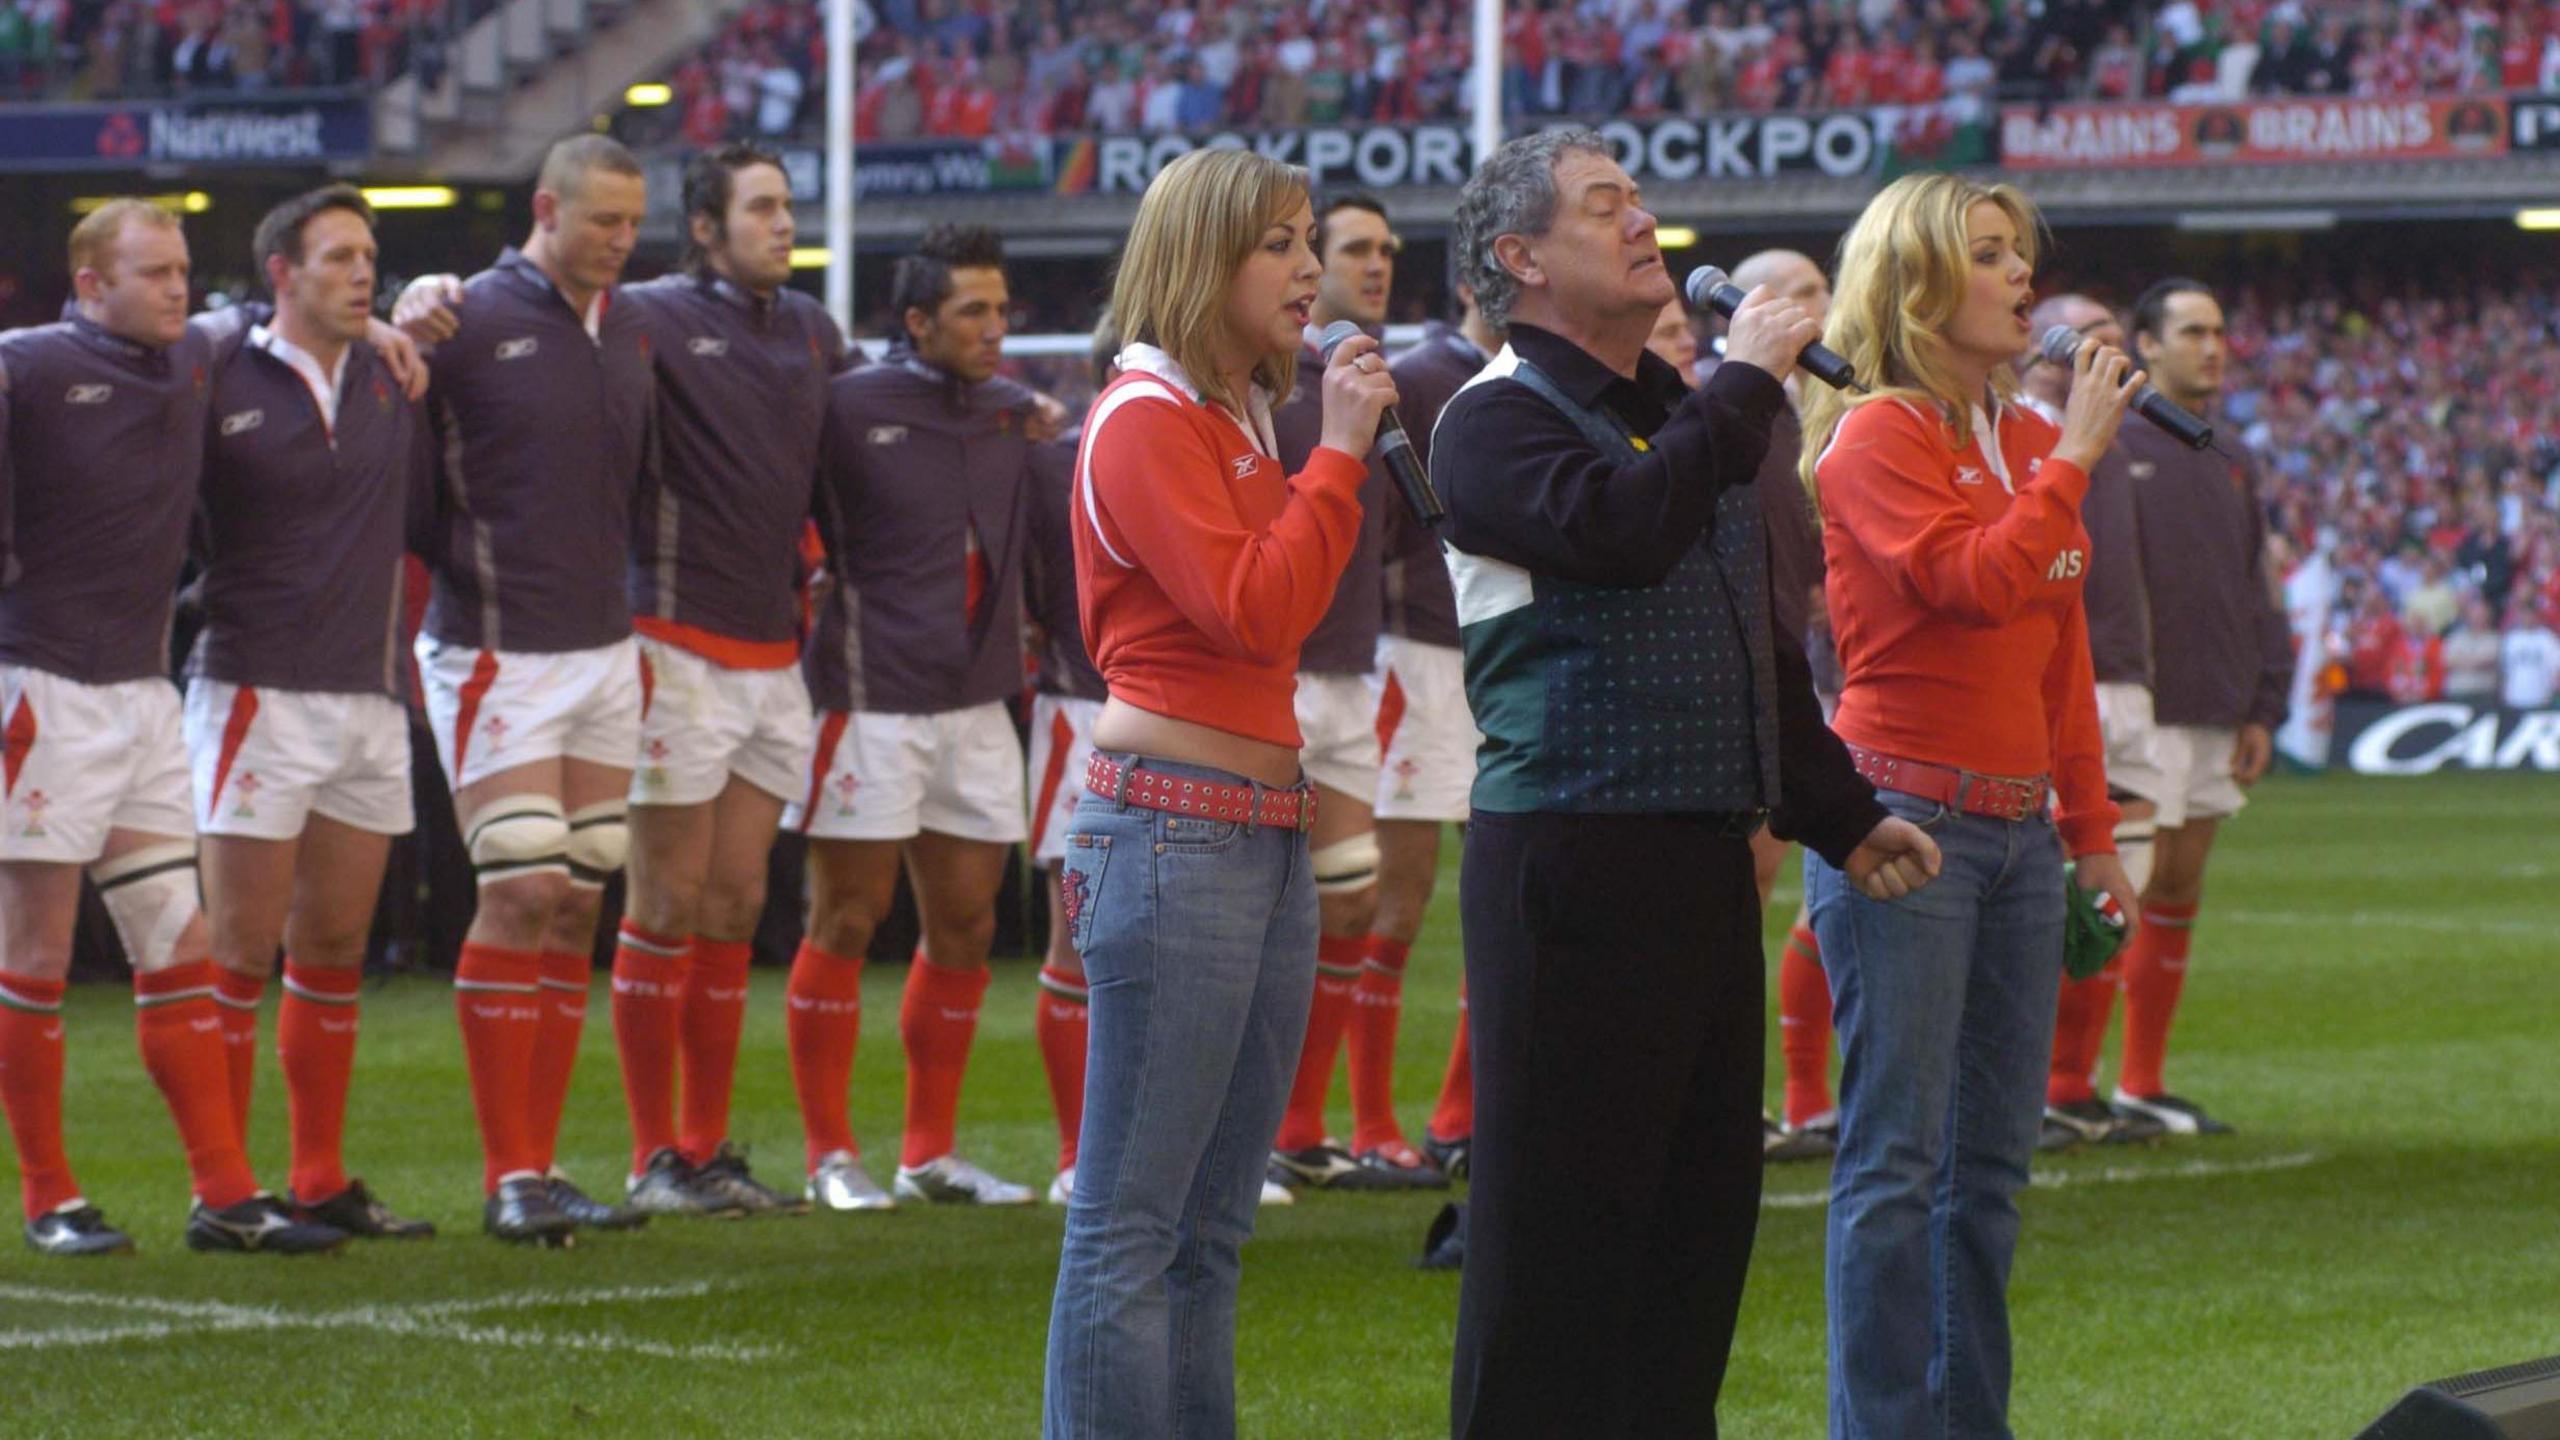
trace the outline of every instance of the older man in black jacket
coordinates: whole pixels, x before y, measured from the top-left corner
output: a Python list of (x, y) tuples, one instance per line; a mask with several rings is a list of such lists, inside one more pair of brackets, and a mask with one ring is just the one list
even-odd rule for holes
[(1878, 896), (1907, 894), (1936, 871), (1935, 846), (1917, 829), (1884, 813), (1820, 718), (1799, 644), (1775, 632), (1755, 475), (1793, 360), (1817, 330), (1800, 306), (1755, 293), (1736, 316), (1725, 365), (1695, 393), (1643, 343), (1674, 291), (1639, 193), (1597, 134), (1562, 130), (1510, 142), (1487, 161), (1462, 193), (1457, 221), (1463, 274), (1509, 344), (1440, 416), (1430, 458), (1443, 496), (1470, 703), (1483, 734), (1461, 885), (1478, 1084), (1473, 1204), (1452, 1397), (1458, 1436), (1710, 1435), (1758, 1207), (1764, 978), (1749, 837), (1766, 820), (1824, 854)]

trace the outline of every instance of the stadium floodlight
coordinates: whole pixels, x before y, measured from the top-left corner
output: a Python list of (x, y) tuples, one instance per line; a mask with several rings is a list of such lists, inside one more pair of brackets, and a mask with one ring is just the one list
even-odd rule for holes
[(635, 108), (647, 108), (662, 107), (672, 103), (674, 95), (671, 85), (655, 82), (639, 82), (627, 86), (623, 99), (627, 106)]
[(421, 209), (449, 208), (457, 204), (457, 194), (451, 187), (423, 185), (419, 186), (386, 186), (364, 187), (361, 192), (366, 203), (376, 210)]
[(1691, 248), (1697, 243), (1698, 233), (1694, 228), (1686, 226), (1658, 225), (1656, 233), (1657, 246), (1665, 251)]
[(2515, 214), (2515, 223), (2520, 229), (2528, 231), (2545, 231), (2560, 230), (2560, 208), (2524, 208)]
[(212, 207), (212, 197), (204, 191), (188, 191), (157, 194), (138, 197), (118, 196), (83, 196), (74, 198), (70, 203), (70, 211), (77, 215), (87, 215), (118, 199), (140, 198), (159, 208), (173, 212), (194, 215), (207, 213)]
[(830, 264), (833, 258), (832, 248), (825, 246), (799, 246), (792, 249), (789, 256), (790, 267), (795, 270), (822, 269)]

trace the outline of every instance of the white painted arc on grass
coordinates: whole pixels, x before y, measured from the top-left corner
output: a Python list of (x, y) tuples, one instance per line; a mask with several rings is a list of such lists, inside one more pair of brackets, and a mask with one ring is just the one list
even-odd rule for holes
[(668, 1285), (619, 1287), (586, 1291), (529, 1291), (490, 1296), (413, 1303), (396, 1308), (411, 1314), (425, 1316), (472, 1313), (484, 1310), (571, 1307), (705, 1297), (716, 1288), (707, 1280)]
[(702, 1297), (719, 1288), (707, 1281), (672, 1285), (618, 1287), (586, 1291), (536, 1291), (393, 1306), (368, 1305), (298, 1313), (272, 1307), (0, 1284), (0, 1299), (173, 1317), (168, 1320), (119, 1325), (0, 1330), (0, 1352), (179, 1338), (246, 1330), (368, 1329), (384, 1335), (445, 1340), (496, 1348), (631, 1354), (663, 1359), (747, 1363), (789, 1356), (789, 1347), (719, 1342), (677, 1344), (604, 1333), (566, 1333), (473, 1324), (447, 1317), (484, 1311), (579, 1307)]
[[(2325, 1158), (2317, 1152), (2304, 1151), (2242, 1161), (2197, 1160), (2170, 1166), (2112, 1166), (2098, 1170), (2033, 1172), (2029, 1179), (2030, 1188), (2053, 1189), (2177, 1180), (2208, 1179), (2259, 1174), (2304, 1168)], [(1784, 1210), (1824, 1208), (1830, 1200), (1826, 1191), (1763, 1193), (1763, 1208)]]
[(281, 1323), (289, 1318), (286, 1312), (269, 1307), (255, 1307), (215, 1301), (189, 1301), (150, 1296), (72, 1290), (0, 1283), (0, 1299), (139, 1312), (203, 1320), (232, 1320), (251, 1325)]
[(2551, 922), (2478, 918), (2390, 911), (2312, 912), (2235, 910), (2225, 913), (2205, 910), (2201, 924), (2223, 921), (2242, 924), (2274, 925), (2335, 930), (2340, 927), (2389, 927), (2433, 933), (2513, 935), (2539, 939), (2553, 934)]

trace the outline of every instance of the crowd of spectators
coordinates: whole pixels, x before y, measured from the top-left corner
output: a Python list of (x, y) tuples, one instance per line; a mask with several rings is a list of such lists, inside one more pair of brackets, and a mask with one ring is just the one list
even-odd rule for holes
[(102, 100), (195, 93), (379, 85), (407, 64), (421, 22), (447, 18), (448, 0), (0, 0), (0, 100)]
[[(1691, 114), (1888, 105), (1923, 109), (1957, 127), (1985, 119), (1993, 102), (2153, 98), (2198, 101), (2281, 94), (2387, 95), (2560, 89), (2560, 5), (2547, 0), (2473, 0), (2467, 5), (2405, 4), (2390, 0), (1818, 0), (1511, 0), (1502, 44), (1504, 109), (1512, 117)], [(1465, 0), (1035, 0), (857, 0), (858, 135), (870, 141), (1453, 120), (1465, 115), (1473, 43)], [(822, 115), (823, 41), (818, 0), (760, 0), (676, 76), (682, 127), (690, 139), (742, 133), (780, 138), (812, 131)]]
[[(1886, 105), (1929, 107), (1964, 125), (1996, 100), (2235, 98), (2255, 94), (2397, 94), (2539, 90), (2560, 86), (2560, 5), (2550, 0), (2475, 0), (2450, 6), (2377, 0), (1579, 0), (1511, 0), (1503, 38), (1503, 105), (1513, 118), (1725, 112)], [(1473, 41), (1463, 0), (856, 0), (861, 135), (872, 140), (1458, 119), (1464, 113)], [(414, 13), (446, 11), (446, 0), (0, 0), (0, 97), (107, 97), (184, 90), (379, 83), (400, 64)], [(823, 113), (822, 0), (757, 0), (675, 75), (686, 135), (803, 134)]]
[(2547, 706), (2560, 676), (2560, 349), (2560, 275), (2458, 285), (2389, 284), (2372, 275), (2331, 290), (2281, 279), (2226, 294), (2233, 352), (2228, 391), (2230, 424), (2264, 463), (2282, 577), (2295, 601), (2319, 605), (2328, 690), (2399, 701), (2445, 699)]

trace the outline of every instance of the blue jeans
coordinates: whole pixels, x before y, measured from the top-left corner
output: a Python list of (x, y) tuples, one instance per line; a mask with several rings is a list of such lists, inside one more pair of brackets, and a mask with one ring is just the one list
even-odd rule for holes
[[(1234, 1356), (1240, 1248), (1252, 1231), (1266, 1168), (1303, 1040), (1314, 987), (1318, 916), (1305, 832), (1164, 814), (1087, 793), (1075, 809), (1062, 870), (1070, 932), (1090, 985), (1086, 1103), (1047, 1352), (1044, 1435), (1049, 1440), (1176, 1436), (1218, 1440), (1234, 1436)], [(1120, 758), (1153, 771), (1242, 785), (1240, 778), (1200, 766)]]
[(1960, 813), (1901, 792), (1882, 791), (1881, 802), (1930, 832), (1943, 852), (1943, 873), (1921, 892), (1896, 902), (1876, 902), (1859, 893), (1838, 870), (1808, 855), (1807, 900), (1831, 986), (1844, 1063), (1825, 1262), (1830, 1361), (1830, 1435), (1836, 1440), (2006, 1439), (2012, 1355), (2005, 1292), (2020, 1226), (2015, 1196), (2026, 1182), (2038, 1132), (2059, 986), (2065, 917), (2061, 846), (2045, 816), (2013, 822)]

